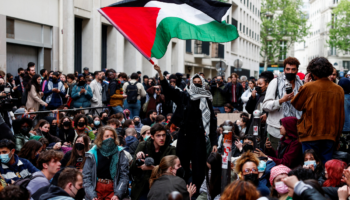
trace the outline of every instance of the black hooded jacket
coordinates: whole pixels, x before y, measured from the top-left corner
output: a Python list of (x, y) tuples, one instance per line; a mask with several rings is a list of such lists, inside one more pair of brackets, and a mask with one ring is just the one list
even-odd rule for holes
[(60, 196), (65, 197), (69, 197), (73, 199), (70, 195), (61, 188), (57, 186), (53, 185), (50, 185), (50, 186), (47, 193), (42, 194), (39, 200), (45, 200)]

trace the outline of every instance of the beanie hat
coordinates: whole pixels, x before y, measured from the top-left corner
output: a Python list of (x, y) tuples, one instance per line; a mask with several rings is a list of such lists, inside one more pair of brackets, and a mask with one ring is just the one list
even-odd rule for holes
[(269, 180), (272, 187), (273, 183), (273, 182), (276, 177), (281, 174), (287, 174), (292, 170), (284, 165), (279, 165), (274, 167), (271, 170), (270, 178)]
[(140, 133), (141, 135), (147, 131), (151, 129), (151, 127), (147, 125), (143, 125), (145, 126), (142, 126)]

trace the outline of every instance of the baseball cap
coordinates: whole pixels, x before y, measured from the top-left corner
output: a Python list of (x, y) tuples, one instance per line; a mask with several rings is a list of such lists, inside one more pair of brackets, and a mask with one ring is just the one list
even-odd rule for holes
[(86, 67), (82, 70), (90, 70), (88, 69), (90, 68)]

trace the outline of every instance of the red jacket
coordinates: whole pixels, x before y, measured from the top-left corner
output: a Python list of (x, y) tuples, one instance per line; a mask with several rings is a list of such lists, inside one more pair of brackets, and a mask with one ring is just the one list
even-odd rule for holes
[(277, 165), (282, 164), (292, 169), (300, 165), (300, 158), (302, 158), (302, 146), (300, 142), (298, 141), (297, 128), (297, 118), (295, 117), (286, 117), (282, 119), (281, 118), (282, 124), (286, 130), (286, 135), (281, 138), (280, 141), (280, 145), (277, 151), (271, 148), (266, 148), (265, 153), (268, 157), (272, 159), (276, 164)]

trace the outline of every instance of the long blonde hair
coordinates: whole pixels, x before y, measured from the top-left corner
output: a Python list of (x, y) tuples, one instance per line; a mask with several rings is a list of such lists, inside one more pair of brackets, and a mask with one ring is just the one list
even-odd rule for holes
[(155, 166), (152, 171), (151, 178), (150, 176), (149, 182), (150, 188), (151, 188), (154, 182), (158, 179), (165, 174), (170, 174), (166, 172), (170, 167), (174, 167), (176, 163), (175, 160), (179, 158), (178, 157), (174, 155), (169, 155), (162, 158), (159, 165)]

